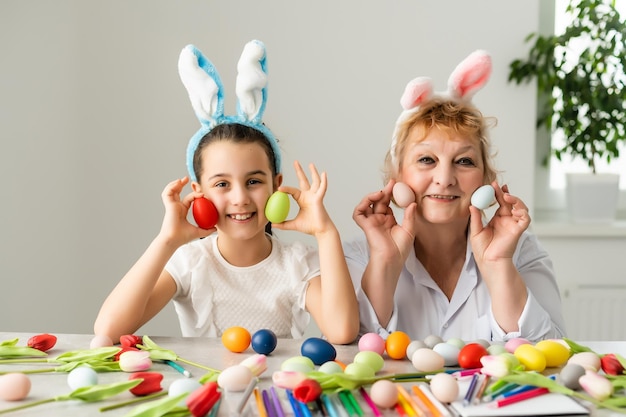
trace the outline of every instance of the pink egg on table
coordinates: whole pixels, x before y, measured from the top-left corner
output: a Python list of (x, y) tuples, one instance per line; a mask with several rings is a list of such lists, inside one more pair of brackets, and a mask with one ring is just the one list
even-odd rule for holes
[(381, 355), (385, 352), (385, 340), (381, 336), (376, 333), (365, 333), (359, 340), (358, 345), (359, 351), (370, 351), (375, 352)]
[(7, 374), (0, 376), (0, 399), (7, 401), (19, 401), (27, 397), (31, 388), (31, 381), (28, 376), (22, 373), (7, 373)]
[(524, 338), (512, 338), (507, 341), (504, 346), (507, 352), (512, 353), (516, 352), (515, 351), (520, 345), (525, 344), (532, 344), (530, 341)]
[(384, 408), (391, 408), (398, 403), (398, 390), (395, 384), (388, 380), (378, 380), (372, 384), (370, 391), (370, 397), (372, 401), (379, 407)]

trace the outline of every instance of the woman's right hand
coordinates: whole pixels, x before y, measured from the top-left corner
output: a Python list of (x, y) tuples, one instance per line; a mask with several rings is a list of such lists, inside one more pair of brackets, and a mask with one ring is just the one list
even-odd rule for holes
[(203, 229), (190, 223), (187, 219), (189, 210), (195, 198), (203, 197), (203, 193), (199, 192), (192, 192), (188, 194), (181, 199), (181, 193), (184, 187), (190, 181), (188, 177), (172, 181), (168, 184), (163, 191), (161, 196), (165, 209), (165, 213), (161, 229), (159, 235), (168, 242), (173, 244), (178, 247), (193, 240), (208, 236), (217, 230), (216, 228), (208, 229)]
[(415, 218), (417, 203), (412, 203), (405, 209), (402, 224), (398, 224), (391, 207), (392, 192), (395, 181), (391, 180), (382, 190), (368, 195), (357, 205), (353, 213), (353, 219), (366, 235), (371, 255), (380, 255), (387, 260), (394, 259), (404, 263), (413, 247), (414, 237)]

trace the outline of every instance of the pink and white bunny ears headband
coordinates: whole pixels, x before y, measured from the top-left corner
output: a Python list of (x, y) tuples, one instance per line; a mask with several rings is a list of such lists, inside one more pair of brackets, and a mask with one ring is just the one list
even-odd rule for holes
[(272, 132), (263, 124), (262, 117), (265, 110), (267, 95), (267, 82), (266, 51), (265, 46), (261, 41), (253, 40), (245, 45), (237, 66), (236, 90), (237, 100), (236, 115), (224, 115), (224, 98), (223, 85), (216, 69), (212, 63), (193, 45), (187, 45), (180, 53), (178, 64), (179, 75), (188, 93), (194, 111), (202, 126), (190, 140), (187, 148), (186, 157), (187, 168), (191, 179), (197, 181), (193, 167), (193, 160), (194, 154), (202, 138), (216, 126), (229, 123), (236, 123), (253, 128), (261, 132), (267, 139), (270, 144), (274, 154), (277, 173), (281, 171), (281, 155), (278, 143)]
[(434, 93), (432, 81), (429, 77), (419, 77), (412, 80), (406, 86), (400, 101), (403, 110), (396, 122), (390, 149), (390, 155), (394, 166), (398, 166), (396, 151), (397, 139), (399, 128), (404, 120), (419, 110), (420, 106), (432, 98), (441, 97), (456, 100), (470, 101), (474, 94), (484, 86), (490, 77), (492, 69), (491, 57), (486, 51), (477, 50), (464, 59), (454, 70), (448, 80), (448, 88), (446, 92)]

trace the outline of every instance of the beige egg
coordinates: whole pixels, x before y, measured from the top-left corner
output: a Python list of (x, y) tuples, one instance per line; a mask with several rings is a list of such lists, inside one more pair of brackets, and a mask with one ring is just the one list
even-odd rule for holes
[(244, 391), (254, 376), (251, 370), (246, 366), (241, 364), (228, 367), (221, 372), (218, 377), (217, 382), (220, 387), (228, 391), (235, 392)]
[(411, 361), (416, 370), (420, 372), (432, 372), (444, 369), (444, 364), (445, 360), (440, 354), (428, 348), (420, 348), (415, 351), (412, 356)]
[(412, 189), (406, 184), (401, 182), (397, 182), (393, 188), (392, 193), (394, 200), (399, 207), (406, 208), (410, 204), (415, 201), (415, 195)]
[(31, 387), (31, 381), (28, 376), (22, 373), (9, 373), (4, 375), (0, 376), (0, 399), (7, 401), (18, 401), (24, 399), (29, 394)]
[(430, 388), (434, 396), (441, 402), (448, 403), (455, 401), (459, 394), (459, 387), (456, 378), (449, 374), (445, 373), (439, 373), (434, 375), (430, 381)]
[(587, 370), (592, 370), (596, 372), (601, 368), (601, 364), (600, 357), (596, 353), (592, 352), (579, 352), (572, 355), (566, 363), (573, 363), (577, 364), (581, 366)]
[(379, 407), (384, 408), (392, 408), (398, 401), (398, 391), (396, 385), (392, 382), (388, 380), (379, 380), (373, 383), (370, 390), (370, 397), (372, 401)]

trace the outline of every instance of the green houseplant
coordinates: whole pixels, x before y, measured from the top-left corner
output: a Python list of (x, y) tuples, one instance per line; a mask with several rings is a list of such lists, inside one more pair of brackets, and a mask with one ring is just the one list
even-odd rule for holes
[[(551, 150), (559, 161), (565, 155), (585, 162), (591, 173), (596, 174), (597, 163), (602, 160), (608, 163), (619, 156), (619, 144), (626, 142), (626, 71), (626, 24), (615, 7), (615, 0), (571, 0), (566, 9), (566, 13), (572, 19), (563, 34), (553, 35), (529, 34), (524, 42), (532, 44), (526, 59), (517, 59), (510, 63), (509, 82), (520, 84), (536, 79), (540, 106), (538, 112), (537, 127), (553, 132), (560, 129), (564, 138), (564, 145), (551, 144)], [(614, 200), (617, 205), (617, 180), (615, 180)]]

